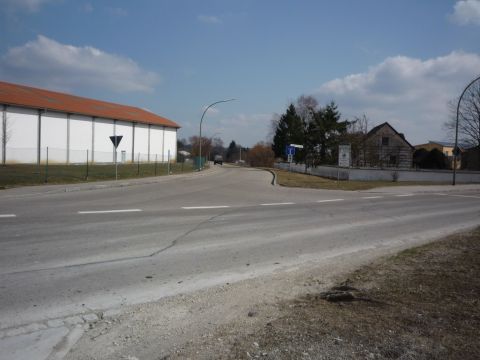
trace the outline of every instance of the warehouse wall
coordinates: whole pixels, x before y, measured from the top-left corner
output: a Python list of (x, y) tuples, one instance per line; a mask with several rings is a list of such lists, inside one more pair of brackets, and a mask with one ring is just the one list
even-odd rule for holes
[(151, 160), (155, 160), (155, 156), (157, 155), (158, 162), (167, 160), (162, 159), (163, 148), (163, 144), (164, 128), (161, 126), (152, 125), (150, 129), (150, 148), (152, 156), (151, 155)]
[(85, 163), (87, 156), (87, 149), (89, 159), (91, 159), (92, 153), (92, 118), (90, 117), (78, 115), (70, 115), (70, 130), (69, 143), (70, 147), (69, 156), (69, 163)]
[(176, 129), (166, 128), (165, 129), (165, 139), (164, 154), (165, 158), (164, 161), (167, 161), (167, 156), (169, 150), (170, 152), (170, 159), (171, 161), (176, 159)]
[[(49, 161), (55, 162), (66, 163), (67, 159), (67, 140), (68, 136), (67, 129), (67, 114), (55, 112), (44, 112), (41, 117), (41, 139), (40, 148), (49, 148)], [(44, 154), (45, 158), (46, 154)]]
[(6, 151), (7, 162), (16, 163), (37, 163), (37, 144), (38, 138), (37, 134), (38, 130), (38, 110), (14, 107), (9, 106), (7, 109), (7, 126), (10, 137), (7, 143), (7, 153)]
[[(6, 163), (37, 163), (39, 156), (42, 163), (46, 160), (46, 148), (48, 147), (49, 163), (84, 163), (87, 158), (87, 150), (89, 160), (98, 163), (110, 163), (114, 161), (114, 147), (109, 137), (115, 135), (123, 136), (117, 151), (118, 156), (117, 160), (122, 162), (122, 150), (126, 162), (137, 160), (140, 153), (140, 161), (167, 161), (167, 154), (170, 149), (170, 160), (174, 160), (176, 156), (176, 129), (168, 128), (161, 126), (136, 123), (57, 112), (7, 106), (6, 110), (7, 126), (10, 136), (6, 146)], [(0, 140), (3, 129), (1, 123), (4, 117), (0, 115)], [(0, 160), (2, 160), (3, 147), (0, 145)], [(3, 115), (3, 106), (0, 110)], [(39, 123), (39, 112), (41, 119)]]

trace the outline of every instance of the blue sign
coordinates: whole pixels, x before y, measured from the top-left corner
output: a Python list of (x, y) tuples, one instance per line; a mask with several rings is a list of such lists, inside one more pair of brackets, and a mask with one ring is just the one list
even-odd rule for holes
[(287, 156), (292, 155), (292, 156), (295, 155), (295, 147), (293, 146), (286, 146), (286, 154)]

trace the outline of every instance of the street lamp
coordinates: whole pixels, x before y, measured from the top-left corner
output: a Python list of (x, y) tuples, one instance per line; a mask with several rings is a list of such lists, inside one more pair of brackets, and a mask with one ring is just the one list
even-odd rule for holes
[(203, 113), (200, 121), (199, 132), (199, 170), (202, 170), (202, 152), (201, 154), (202, 146), (202, 125), (203, 119), (205, 114), (208, 110), (210, 108), (217, 104), (227, 102), (237, 100), (235, 99), (229, 99), (225, 100), (217, 101), (207, 106)]
[(476, 81), (480, 80), (480, 76), (473, 80), (466, 86), (458, 100), (456, 112), (456, 116), (455, 137), (455, 145), (453, 151), (454, 158), (453, 175), (452, 185), (455, 185), (456, 181), (456, 177), (457, 157), (460, 152), (458, 146), (458, 126), (459, 110), (461, 101), (464, 95), (471, 85), (473, 85)]

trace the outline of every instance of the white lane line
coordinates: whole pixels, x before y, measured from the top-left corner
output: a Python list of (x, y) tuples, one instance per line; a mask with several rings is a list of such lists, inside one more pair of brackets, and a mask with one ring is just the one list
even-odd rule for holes
[(326, 199), (324, 200), (318, 200), (317, 203), (321, 203), (332, 202), (344, 201), (344, 199)]
[(119, 213), (136, 212), (140, 212), (144, 210), (138, 209), (121, 209), (119, 210), (109, 210), (91, 211), (78, 211), (78, 214), (95, 214), (114, 213)]
[(415, 195), (413, 194), (399, 194), (394, 196), (398, 197), (410, 197)]
[(450, 196), (456, 197), (471, 198), (480, 198), (480, 196), (468, 195), (463, 195), (457, 194), (459, 195), (452, 195)]
[(365, 197), (362, 197), (362, 199), (376, 199), (383, 198), (383, 196), (369, 196)]
[(0, 214), (0, 218), (13, 218), (17, 216), (14, 214)]
[(259, 205), (262, 206), (275, 206), (288, 205), (292, 205), (296, 203), (290, 202), (283, 202), (281, 203), (264, 203)]
[(434, 193), (434, 195), (443, 196), (448, 196), (448, 194), (444, 193)]
[(230, 208), (230, 206), (227, 206), (222, 205), (218, 206), (197, 206), (187, 207), (183, 207), (181, 208), (187, 210), (204, 209), (213, 209), (226, 208)]

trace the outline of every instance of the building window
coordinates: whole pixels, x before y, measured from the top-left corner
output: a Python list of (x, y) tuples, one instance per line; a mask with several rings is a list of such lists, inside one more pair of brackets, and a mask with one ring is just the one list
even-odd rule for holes
[(382, 146), (389, 146), (389, 137), (382, 137)]
[(397, 156), (393, 155), (390, 155), (389, 160), (390, 165), (396, 165), (397, 163)]

